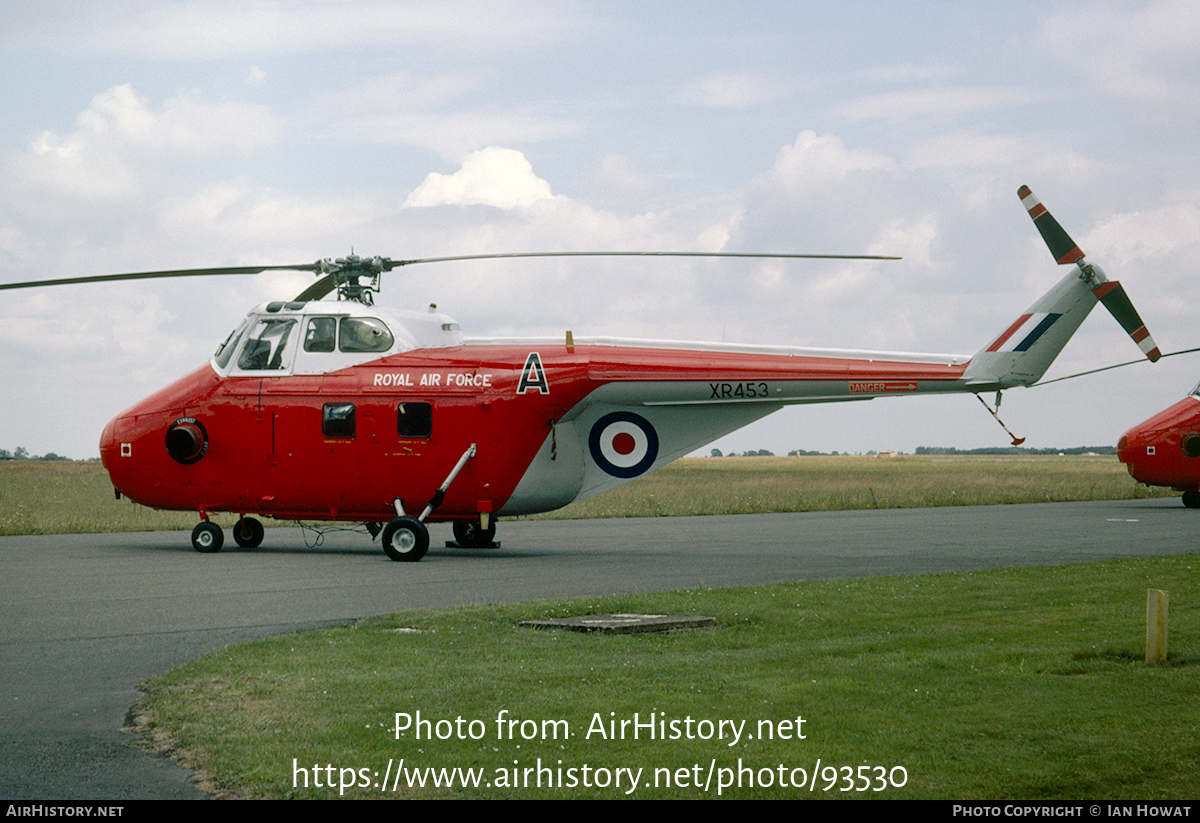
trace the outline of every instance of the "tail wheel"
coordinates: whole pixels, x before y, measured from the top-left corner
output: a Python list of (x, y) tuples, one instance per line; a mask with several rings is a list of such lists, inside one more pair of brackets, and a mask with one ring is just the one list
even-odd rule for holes
[(492, 545), (496, 530), (495, 520), (491, 521), (485, 530), (477, 519), (473, 521), (454, 521), (452, 527), (455, 540), (461, 548), (485, 548)]
[(381, 540), (384, 551), (392, 561), (417, 562), (427, 553), (429, 545), (429, 534), (425, 525), (414, 517), (402, 516), (391, 520), (383, 529)]
[(233, 528), (234, 539), (238, 546), (244, 548), (254, 548), (261, 545), (266, 531), (260, 521), (251, 517), (244, 517)]
[(218, 525), (209, 521), (203, 521), (195, 527), (192, 533), (192, 545), (196, 551), (204, 553), (212, 553), (219, 552), (223, 545), (223, 532)]

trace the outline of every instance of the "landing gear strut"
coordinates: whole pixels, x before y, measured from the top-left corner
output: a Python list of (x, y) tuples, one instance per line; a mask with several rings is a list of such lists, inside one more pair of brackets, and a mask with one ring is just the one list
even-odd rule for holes
[(472, 443), (461, 456), (443, 483), (436, 491), (419, 517), (415, 518), (405, 514), (402, 501), (398, 496), (393, 502), (398, 516), (390, 521), (382, 530), (381, 541), (385, 554), (394, 561), (403, 561), (412, 562), (419, 561), (426, 553), (429, 547), (429, 534), (424, 522), (443, 500), (447, 489), (465, 465), (476, 454), (476, 444)]

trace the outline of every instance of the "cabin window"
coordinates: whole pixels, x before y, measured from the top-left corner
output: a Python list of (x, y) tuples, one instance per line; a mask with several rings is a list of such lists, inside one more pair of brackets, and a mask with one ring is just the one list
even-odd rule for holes
[(324, 437), (341, 438), (355, 438), (355, 405), (351, 403), (330, 403), (323, 406), (322, 430)]
[(291, 333), (296, 324), (296, 319), (258, 318), (238, 360), (238, 367), (243, 370), (279, 370), (285, 367), (284, 359)]
[(344, 352), (385, 352), (393, 346), (394, 338), (386, 325), (380, 320), (373, 318), (343, 318), (340, 323), (339, 342), (340, 350)]
[(398, 435), (402, 438), (430, 438), (432, 433), (432, 407), (430, 403), (422, 402), (405, 402), (398, 405)]
[(309, 319), (305, 335), (304, 348), (305, 352), (333, 352), (335, 347), (336, 328), (337, 322), (335, 317), (314, 317)]

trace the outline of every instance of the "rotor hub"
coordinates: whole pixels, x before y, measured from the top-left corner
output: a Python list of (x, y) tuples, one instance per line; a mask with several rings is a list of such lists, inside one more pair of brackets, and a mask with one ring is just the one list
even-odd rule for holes
[(373, 295), (379, 291), (380, 276), (383, 272), (388, 271), (395, 265), (391, 259), (378, 257), (365, 258), (352, 254), (344, 257), (331, 260), (327, 258), (320, 261), (315, 265), (320, 274), (330, 277), (334, 283), (340, 300), (351, 300), (368, 305), (373, 305)]

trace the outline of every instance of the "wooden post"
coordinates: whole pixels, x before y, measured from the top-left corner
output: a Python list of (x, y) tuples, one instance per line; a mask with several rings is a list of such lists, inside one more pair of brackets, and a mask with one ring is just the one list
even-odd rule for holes
[(1147, 663), (1165, 663), (1167, 658), (1168, 620), (1168, 592), (1160, 590), (1150, 589), (1147, 593), (1146, 620), (1146, 654), (1145, 658)]

